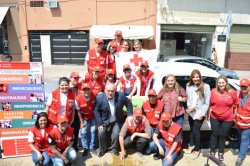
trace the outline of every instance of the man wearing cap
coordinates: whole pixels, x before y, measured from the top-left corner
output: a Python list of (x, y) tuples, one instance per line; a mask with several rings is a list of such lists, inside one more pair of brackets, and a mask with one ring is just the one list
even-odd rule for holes
[[(71, 72), (69, 79), (70, 80), (69, 85), (70, 89), (74, 92), (75, 92), (75, 96), (77, 96), (78, 95), (80, 90), (81, 90), (81, 85), (82, 85), (79, 81), (80, 77), (78, 72)], [(74, 135), (75, 137), (73, 146), (76, 151), (78, 151), (78, 142), (79, 128), (80, 124), (78, 116), (76, 112), (75, 113), (74, 120), (72, 124), (72, 126), (74, 129)]]
[(70, 127), (69, 128), (68, 120), (65, 115), (60, 115), (57, 120), (58, 128), (55, 128), (50, 132), (49, 137), (49, 144), (51, 148), (50, 156), (53, 163), (53, 165), (62, 165), (67, 164), (72, 161), (76, 159), (77, 155), (75, 150), (72, 148), (74, 137), (73, 132), (74, 134), (74, 129)]
[(164, 108), (164, 104), (161, 100), (157, 99), (157, 94), (155, 90), (154, 89), (150, 89), (148, 92), (148, 100), (145, 101), (142, 106), (142, 111), (143, 113), (149, 121), (150, 125), (154, 133), (154, 131), (158, 124), (160, 120), (161, 114), (163, 112)]
[(123, 76), (119, 78), (119, 82), (117, 88), (117, 90), (122, 92), (130, 99), (136, 94), (138, 81), (137, 77), (131, 74), (131, 68), (129, 64), (127, 64), (123, 66), (123, 68), (124, 76)]
[[(94, 113), (96, 124), (98, 128), (99, 146), (99, 152), (98, 156), (100, 157), (104, 155), (108, 149), (112, 150), (113, 153), (117, 155), (119, 154), (119, 144), (118, 139), (120, 130), (125, 120), (124, 112), (123, 111), (123, 107), (126, 106), (127, 110), (127, 115), (130, 116), (132, 115), (132, 104), (130, 100), (121, 92), (116, 92), (116, 86), (113, 84), (106, 84), (105, 89), (105, 93), (99, 93), (96, 98), (95, 102)], [(111, 138), (111, 145), (109, 148), (109, 143), (108, 140), (110, 140)]]
[(99, 66), (100, 70), (100, 75), (102, 79), (105, 77), (105, 72), (108, 67), (108, 56), (107, 52), (103, 50), (103, 47), (104, 43), (103, 39), (96, 39), (95, 42), (96, 44), (94, 49), (90, 49), (87, 53), (85, 59), (85, 65), (87, 68), (88, 73), (92, 73), (95, 67), (98, 66)]
[(239, 130), (241, 134), (240, 149), (238, 156), (238, 158), (235, 164), (237, 166), (241, 166), (245, 158), (248, 151), (249, 142), (250, 138), (250, 83), (249, 79), (242, 79), (240, 82), (240, 90), (238, 94), (238, 98), (239, 100), (238, 104), (238, 109), (236, 113), (235, 121), (235, 125)]
[(162, 165), (165, 166), (171, 166), (181, 148), (182, 144), (182, 131), (181, 133), (182, 128), (176, 123), (172, 121), (171, 115), (167, 112), (163, 112), (161, 116), (161, 119), (153, 135), (153, 142), (150, 143), (150, 147), (152, 151), (158, 153), (153, 158), (157, 158), (159, 155), (162, 160)]
[(152, 138), (151, 137), (151, 129), (148, 121), (146, 117), (142, 115), (142, 110), (138, 108), (135, 108), (133, 112), (133, 116), (131, 116), (127, 117), (125, 123), (124, 123), (119, 135), (119, 141), (121, 150), (120, 154), (120, 158), (123, 159), (125, 159), (126, 155), (126, 151), (125, 149), (133, 147), (135, 147), (137, 152), (140, 157), (142, 157), (142, 153), (145, 148), (147, 144), (148, 139)]
[(100, 73), (101, 70), (99, 66), (95, 66), (93, 69), (92, 73), (87, 73), (85, 76), (84, 84), (85, 83), (89, 84), (89, 85), (91, 89), (91, 91), (94, 95), (95, 96), (99, 93), (103, 91), (103, 78), (101, 78)]
[[(94, 96), (91, 92), (89, 84), (85, 83), (81, 86), (81, 89), (82, 93), (79, 93), (77, 97), (76, 98), (76, 104), (77, 114), (80, 120), (81, 136), (81, 140), (83, 149), (84, 149), (83, 155), (85, 158), (88, 154), (90, 149), (91, 153), (95, 153), (94, 149), (95, 145), (95, 133), (96, 127), (95, 129), (94, 111), (93, 113), (95, 97)], [(90, 137), (87, 136), (91, 135), (90, 136)]]
[(140, 83), (139, 82), (140, 88), (140, 96), (144, 96), (149, 92), (147, 91), (153, 87), (154, 79), (154, 74), (151, 70), (147, 69), (149, 68), (148, 62), (145, 60), (144, 59), (141, 63), (140, 68), (141, 69), (137, 71), (136, 74), (139, 79)]
[(122, 45), (124, 40), (123, 39), (122, 31), (121, 30), (117, 30), (115, 33), (115, 39), (114, 39), (110, 42), (108, 46), (107, 48), (109, 48), (109, 46), (111, 43), (112, 42), (114, 42), (117, 46), (117, 50), (118, 52), (121, 51)]
[(106, 84), (111, 83), (115, 84), (116, 87), (118, 83), (119, 82), (116, 77), (115, 74), (114, 70), (112, 69), (108, 69), (106, 72), (106, 76), (104, 82), (104, 88)]

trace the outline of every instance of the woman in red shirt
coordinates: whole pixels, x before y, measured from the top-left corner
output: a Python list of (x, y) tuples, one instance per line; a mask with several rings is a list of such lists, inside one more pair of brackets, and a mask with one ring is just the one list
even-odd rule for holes
[(223, 157), (226, 138), (226, 137), (233, 124), (234, 120), (234, 111), (236, 103), (236, 94), (233, 90), (229, 89), (228, 81), (226, 76), (220, 75), (217, 80), (216, 87), (216, 88), (211, 91), (210, 105), (210, 109), (209, 111), (210, 115), (211, 127), (212, 132), (210, 140), (210, 153), (215, 156), (215, 149), (217, 145), (217, 141), (218, 142), (219, 154), (218, 153), (219, 160), (223, 161), (225, 157)]

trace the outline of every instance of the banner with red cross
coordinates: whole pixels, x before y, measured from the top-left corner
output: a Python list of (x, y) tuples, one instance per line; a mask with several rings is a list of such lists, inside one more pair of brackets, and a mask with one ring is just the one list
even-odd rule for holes
[(132, 70), (132, 73), (134, 73), (138, 70), (140, 69), (141, 62), (144, 60), (148, 61), (149, 67), (149, 69), (153, 71), (154, 72), (155, 63), (156, 63), (159, 51), (155, 49), (151, 50), (145, 50), (138, 52), (117, 52), (115, 55), (116, 68), (117, 74), (117, 78), (121, 77), (123, 74), (123, 67), (125, 64), (129, 64)]

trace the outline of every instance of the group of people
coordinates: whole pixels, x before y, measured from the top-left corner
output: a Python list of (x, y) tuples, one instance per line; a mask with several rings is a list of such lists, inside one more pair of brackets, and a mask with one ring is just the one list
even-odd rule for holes
[[(103, 39), (95, 39), (96, 44), (95, 48), (88, 51), (85, 64), (88, 72), (82, 80), (78, 72), (71, 73), (69, 78), (63, 77), (59, 79), (59, 87), (52, 92), (47, 101), (45, 112), (39, 113), (35, 126), (30, 129), (29, 134), (29, 140), (32, 151), (32, 158), (35, 164), (39, 164), (48, 165), (50, 158), (54, 165), (62, 165), (67, 164), (76, 158), (78, 149), (78, 136), (80, 132), (83, 151), (82, 156), (88, 156), (90, 152), (94, 155), (101, 157), (108, 151), (120, 156), (121, 159), (125, 159), (127, 155), (126, 149), (135, 147), (139, 156), (154, 153), (154, 158), (162, 160), (162, 165), (172, 165), (182, 146), (182, 130), (184, 118), (184, 114), (187, 113), (190, 127), (190, 131), (189, 146), (185, 153), (191, 153), (193, 159), (198, 159), (200, 152), (200, 129), (205, 118), (210, 119), (212, 132), (210, 142), (210, 151), (211, 155), (215, 155), (215, 150), (218, 145), (219, 149), (218, 158), (223, 162), (223, 158), (226, 136), (234, 123), (241, 133), (241, 143), (240, 150), (236, 165), (241, 165), (246, 155), (250, 133), (250, 117), (249, 108), (250, 101), (249, 96), (250, 92), (249, 79), (244, 79), (240, 81), (240, 91), (238, 92), (229, 89), (228, 79), (221, 75), (217, 80), (216, 88), (211, 91), (210, 86), (202, 81), (201, 73), (197, 70), (193, 70), (190, 76), (190, 79), (185, 89), (177, 83), (174, 75), (167, 75), (162, 88), (158, 94), (153, 88), (152, 90), (154, 73), (148, 69), (149, 67), (147, 60), (140, 63), (140, 68), (134, 75), (129, 64), (124, 64), (123, 68), (124, 76), (118, 79), (116, 77), (114, 51), (122, 51), (125, 40), (123, 40), (121, 31), (117, 31), (115, 35), (116, 39), (109, 43), (109, 53), (103, 50)], [(133, 108), (131, 100), (134, 95), (143, 96), (148, 96), (148, 99), (143, 103), (142, 108)]]

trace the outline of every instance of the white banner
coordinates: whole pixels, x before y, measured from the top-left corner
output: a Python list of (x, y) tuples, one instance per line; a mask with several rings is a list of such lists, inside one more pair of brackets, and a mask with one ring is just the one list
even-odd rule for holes
[(152, 49), (154, 50), (145, 50), (138, 52), (117, 52), (115, 55), (116, 66), (117, 78), (121, 77), (123, 74), (123, 67), (125, 64), (129, 64), (132, 70), (132, 73), (135, 73), (140, 67), (141, 62), (144, 60), (148, 61), (149, 67), (150, 70), (154, 72), (154, 68), (156, 64), (159, 51), (156, 49)]

